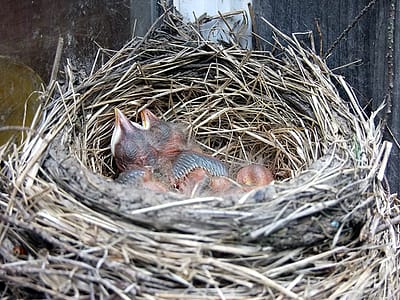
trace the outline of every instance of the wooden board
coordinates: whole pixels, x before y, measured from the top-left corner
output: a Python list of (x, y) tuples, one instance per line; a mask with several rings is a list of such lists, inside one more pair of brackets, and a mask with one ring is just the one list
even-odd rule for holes
[[(376, 1), (350, 30), (348, 34), (339, 42), (328, 57), (327, 62), (331, 69), (338, 68), (335, 72), (344, 76), (354, 88), (362, 106), (369, 112), (377, 108), (387, 96), (389, 79), (388, 68), (388, 25), (390, 6), (391, 2), (396, 3), (397, 17), (394, 24), (394, 37), (398, 45), (400, 40), (400, 6), (399, 1)], [(263, 17), (287, 34), (312, 31), (317, 51), (319, 53), (322, 36), (322, 55), (326, 54), (327, 50), (368, 4), (370, 0), (356, 0), (350, 1), (344, 0), (332, 1), (324, 0), (320, 1), (284, 0), (279, 1), (267, 0), (253, 0), (257, 31), (262, 36), (267, 39), (271, 39), (271, 31), (260, 18)], [(385, 130), (385, 138), (395, 143), (395, 139), (400, 140), (400, 84), (394, 84), (393, 89), (391, 113), (385, 117), (385, 111), (381, 115), (382, 119), (387, 119), (390, 130)], [(388, 165), (387, 174), (392, 192), (400, 192), (400, 165), (399, 161), (400, 155), (398, 146), (394, 145)], [(400, 49), (394, 42), (394, 82), (400, 82)], [(358, 62), (344, 68), (339, 68), (353, 62)]]
[(85, 0), (63, 1), (44, 0), (26, 1), (0, 0), (0, 55), (10, 56), (31, 67), (46, 81), (49, 80), (59, 36), (64, 39), (64, 46), (62, 64), (68, 58), (79, 67), (89, 68), (96, 54), (98, 48), (94, 42), (104, 48), (119, 49), (131, 35), (130, 12), (130, 0), (114, 1), (93, 1)]

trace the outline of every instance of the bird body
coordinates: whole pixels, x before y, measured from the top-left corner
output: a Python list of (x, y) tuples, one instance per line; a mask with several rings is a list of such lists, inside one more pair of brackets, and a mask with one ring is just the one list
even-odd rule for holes
[(156, 116), (148, 109), (141, 110), (141, 118), (143, 123), (143, 127), (148, 130), (146, 134), (148, 142), (159, 152), (159, 156), (165, 159), (174, 159), (178, 154), (187, 149), (190, 149), (193, 145), (189, 140), (186, 133), (180, 125), (174, 123), (161, 120)]
[(251, 164), (241, 168), (238, 172), (236, 176), (236, 182), (242, 185), (242, 190), (249, 191), (255, 188), (268, 185), (274, 180), (273, 174), (272, 174), (271, 170), (262, 165), (258, 164)]
[(217, 159), (212, 157), (195, 151), (186, 150), (179, 153), (175, 159), (172, 171), (174, 178), (178, 179), (182, 177), (186, 176), (195, 169), (202, 169), (206, 171), (209, 175), (216, 176), (228, 176), (228, 171), (226, 167), (222, 162)]
[(122, 184), (126, 184), (135, 185), (137, 188), (142, 186), (147, 189), (159, 192), (167, 192), (168, 190), (167, 185), (166, 185), (153, 176), (153, 172), (145, 168), (139, 168), (126, 171), (119, 174), (115, 181)]

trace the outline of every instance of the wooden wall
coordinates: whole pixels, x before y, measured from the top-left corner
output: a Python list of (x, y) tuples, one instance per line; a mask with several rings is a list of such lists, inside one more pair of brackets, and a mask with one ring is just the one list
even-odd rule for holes
[[(350, 30), (348, 34), (337, 44), (326, 61), (331, 68), (338, 68), (356, 61), (360, 61), (350, 66), (338, 69), (336, 73), (342, 74), (355, 90), (362, 104), (368, 112), (377, 108), (388, 95), (388, 88), (391, 77), (388, 58), (389, 18), (390, 10), (393, 9), (396, 14), (394, 21), (394, 42), (393, 73), (394, 84), (391, 97), (391, 112), (381, 114), (381, 119), (387, 119), (389, 130), (385, 130), (385, 138), (394, 143), (387, 171), (388, 178), (392, 192), (400, 192), (400, 160), (400, 152), (395, 140), (400, 141), (400, 83), (400, 49), (399, 45), (400, 39), (400, 1), (392, 0), (376, 1)], [(263, 17), (287, 34), (297, 32), (314, 31), (315, 45), (319, 51), (320, 40), (319, 31), (322, 37), (322, 54), (324, 54), (340, 35), (354, 20), (371, 1), (367, 0), (338, 0), (334, 1), (324, 0), (282, 0), (278, 1), (270, 0), (253, 0), (257, 30), (260, 35), (269, 39), (271, 38), (271, 31), (260, 18)]]
[(119, 49), (131, 35), (130, 12), (130, 0), (109, 1), (105, 0), (75, 0), (71, 1), (53, 0), (0, 0), (0, 55), (10, 56), (32, 67), (46, 82), (49, 78), (55, 55), (59, 37), (64, 38), (63, 64), (68, 57), (79, 67), (89, 68), (98, 49), (94, 41), (104, 48)]

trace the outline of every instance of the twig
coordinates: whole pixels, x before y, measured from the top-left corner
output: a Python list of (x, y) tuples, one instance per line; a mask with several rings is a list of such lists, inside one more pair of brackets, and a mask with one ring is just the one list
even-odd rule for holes
[(48, 90), (50, 87), (56, 80), (60, 64), (61, 57), (63, 48), (64, 41), (62, 37), (59, 37), (57, 46), (56, 53), (54, 59), (53, 65), (49, 82), (48, 86)]

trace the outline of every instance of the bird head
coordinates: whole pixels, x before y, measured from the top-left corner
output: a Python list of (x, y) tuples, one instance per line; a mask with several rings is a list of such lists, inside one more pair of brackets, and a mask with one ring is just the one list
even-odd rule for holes
[(188, 141), (186, 132), (182, 129), (180, 124), (164, 121), (160, 119), (148, 109), (141, 110), (141, 115), (142, 125), (145, 130), (148, 130), (147, 137), (148, 141), (159, 151), (161, 156), (165, 158), (173, 157), (188, 147)]
[(131, 121), (117, 108), (115, 108), (115, 124), (111, 140), (111, 149), (113, 156), (118, 155), (121, 150), (125, 147), (124, 144), (128, 142), (128, 139), (137, 137), (135, 138), (142, 139), (144, 127), (139, 124)]
[(153, 143), (157, 144), (158, 143), (162, 143), (168, 141), (173, 133), (173, 123), (160, 120), (159, 118), (148, 109), (143, 109), (140, 113), (142, 122), (142, 126), (148, 131), (148, 135), (149, 139), (153, 139)]
[(154, 114), (148, 109), (146, 108), (140, 111), (140, 115), (142, 123), (142, 128), (146, 130), (148, 130), (153, 126), (159, 126), (159, 124), (163, 122)]
[(156, 158), (153, 147), (147, 142), (146, 135), (147, 129), (143, 126), (137, 123), (130, 121), (117, 107), (115, 110), (115, 125), (111, 140), (111, 150), (118, 168), (122, 172), (137, 167), (152, 166)]

